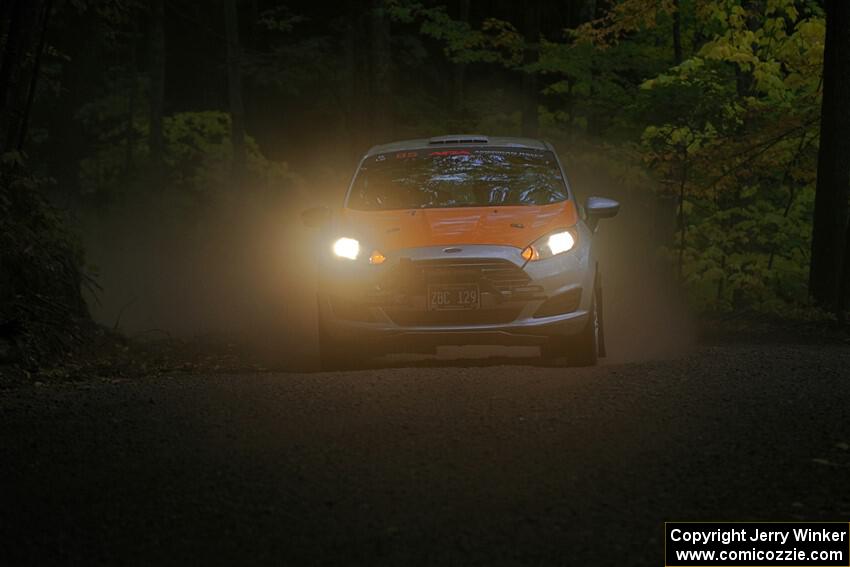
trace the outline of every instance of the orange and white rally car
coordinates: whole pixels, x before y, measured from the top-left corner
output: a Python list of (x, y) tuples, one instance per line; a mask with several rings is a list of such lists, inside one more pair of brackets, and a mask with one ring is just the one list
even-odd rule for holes
[(542, 356), (575, 365), (592, 365), (604, 352), (601, 279), (593, 244), (598, 219), (614, 216), (620, 210), (617, 201), (590, 196), (584, 206), (577, 203), (559, 159), (550, 143), (524, 138), (459, 135), (405, 141), (372, 147), (361, 160), (340, 209), (313, 208), (301, 213), (307, 226), (321, 227), (327, 253), (322, 256), (318, 300), (320, 354), (323, 367), (330, 369), (352, 366), (365, 357), (391, 352), (434, 352), (438, 345), (496, 344), (507, 345), (540, 345)]

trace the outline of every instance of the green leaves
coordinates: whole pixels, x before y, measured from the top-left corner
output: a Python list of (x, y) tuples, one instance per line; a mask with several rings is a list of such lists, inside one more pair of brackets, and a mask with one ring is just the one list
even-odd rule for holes
[(516, 68), (522, 61), (522, 53), (526, 46), (524, 38), (511, 22), (494, 18), (486, 18), (478, 29), (474, 28), (467, 22), (453, 19), (447, 12), (445, 6), (425, 7), (424, 3), (399, 0), (388, 0), (386, 3), (388, 14), (397, 21), (405, 23), (420, 22), (420, 34), (440, 41), (444, 46), (444, 53), (454, 63), (497, 63), (510, 68)]
[(760, 8), (732, 0), (699, 2), (697, 23), (709, 38), (688, 59), (643, 82), (640, 93), (647, 122), (639, 141), (645, 162), (669, 193), (676, 194), (685, 224), (679, 227), (678, 240), (668, 252), (674, 262), (683, 248), (682, 274), (702, 309), (731, 309), (744, 305), (774, 309), (781, 303), (804, 301), (817, 132), (819, 69), (822, 65), (823, 19), (817, 12), (802, 14), (791, 0), (771, 0)]
[(302, 16), (293, 14), (287, 6), (276, 6), (276, 7), (266, 10), (259, 14), (257, 24), (268, 31), (286, 34), (292, 31), (296, 25), (307, 20)]
[[(230, 190), (228, 183), (232, 152), (229, 114), (218, 111), (179, 112), (164, 119), (163, 128), (165, 143), (164, 157), (168, 189), (177, 198), (196, 205)], [(133, 150), (134, 156), (132, 164), (127, 163), (127, 140), (118, 138), (115, 131), (103, 129), (102, 142), (94, 154), (83, 159), (80, 164), (80, 180), (83, 191), (104, 201), (120, 199), (123, 195), (134, 192), (152, 192), (147, 180), (147, 161), (149, 157), (146, 143), (147, 123), (140, 120), (137, 124), (138, 134)], [(252, 137), (245, 139), (248, 162), (248, 173), (255, 179), (262, 179), (265, 184), (273, 184), (283, 187), (289, 185), (292, 177), (284, 164), (271, 162), (263, 156)], [(96, 118), (106, 116), (95, 114), (89, 127), (98, 127)]]

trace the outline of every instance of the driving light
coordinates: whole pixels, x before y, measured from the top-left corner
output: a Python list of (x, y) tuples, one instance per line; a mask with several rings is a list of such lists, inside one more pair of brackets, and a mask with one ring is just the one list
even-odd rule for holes
[(351, 238), (343, 237), (335, 241), (333, 245), (333, 251), (336, 256), (352, 260), (356, 260), (360, 251), (360, 246), (358, 241)]
[(567, 231), (554, 233), (548, 237), (548, 246), (554, 256), (567, 251), (573, 248), (575, 240), (571, 233)]
[(369, 258), (369, 263), (373, 265), (380, 265), (386, 261), (386, 258), (380, 251), (376, 250), (372, 252)]
[(561, 229), (542, 237), (522, 250), (521, 255), (524, 260), (529, 261), (534, 261), (544, 259), (570, 251), (576, 246), (576, 234), (574, 229)]

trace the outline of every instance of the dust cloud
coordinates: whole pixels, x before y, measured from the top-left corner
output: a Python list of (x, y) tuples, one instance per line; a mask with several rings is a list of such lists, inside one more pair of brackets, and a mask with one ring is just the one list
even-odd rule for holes
[(96, 321), (138, 340), (173, 338), (230, 342), (257, 358), (258, 363), (271, 368), (306, 369), (316, 365), (315, 288), (316, 277), (314, 259), (317, 235), (302, 226), (299, 215), (304, 208), (330, 203), (333, 195), (340, 195), (345, 183), (324, 179), (325, 186), (308, 188), (305, 184), (265, 191), (248, 190), (214, 197), (200, 206), (182, 207), (164, 195), (132, 200), (86, 216), (83, 222), (83, 238), (88, 260), (103, 290), (87, 298)]
[[(133, 199), (84, 215), (82, 234), (89, 264), (93, 266), (102, 291), (88, 299), (94, 316), (102, 324), (137, 339), (152, 340), (167, 338), (227, 340), (248, 351), (264, 367), (286, 370), (308, 370), (317, 368), (315, 251), (319, 245), (316, 231), (303, 227), (298, 216), (305, 207), (338, 205), (352, 170), (348, 166), (305, 173), (302, 182), (290, 187), (254, 189), (206, 198), (201, 204), (180, 202), (165, 194)], [(608, 363), (671, 357), (688, 350), (693, 341), (693, 326), (684, 302), (663, 262), (657, 260), (658, 227), (669, 223), (672, 212), (659, 205), (655, 197), (579, 164), (568, 164), (571, 181), (581, 200), (590, 195), (608, 196), (622, 201), (620, 216), (602, 222), (598, 232), (600, 261), (604, 276), (604, 302)], [(451, 347), (439, 350), (438, 359), (475, 358), (509, 354), (525, 358), (537, 352), (528, 348)], [(411, 363), (424, 357), (400, 357)]]
[(644, 186), (614, 176), (577, 161), (564, 163), (574, 189), (581, 202), (590, 195), (610, 197), (621, 202), (620, 214), (613, 219), (601, 221), (597, 233), (599, 262), (603, 280), (604, 320), (608, 363), (632, 362), (675, 357), (691, 350), (696, 340), (696, 324), (684, 293), (679, 286), (669, 262), (659, 254), (659, 247), (672, 239), (676, 224), (674, 203), (659, 198)]

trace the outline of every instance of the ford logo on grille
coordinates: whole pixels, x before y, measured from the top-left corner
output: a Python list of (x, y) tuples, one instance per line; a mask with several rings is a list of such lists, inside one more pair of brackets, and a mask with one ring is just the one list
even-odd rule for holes
[(443, 252), (451, 254), (452, 253), (457, 253), (462, 252), (462, 248), (453, 247), (449, 247), (444, 249)]

